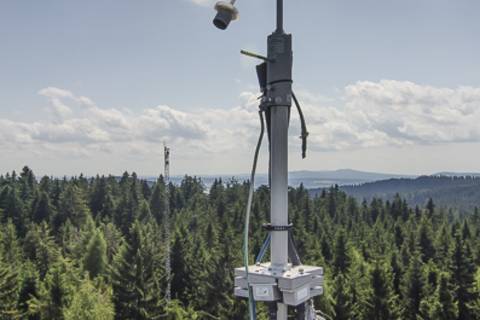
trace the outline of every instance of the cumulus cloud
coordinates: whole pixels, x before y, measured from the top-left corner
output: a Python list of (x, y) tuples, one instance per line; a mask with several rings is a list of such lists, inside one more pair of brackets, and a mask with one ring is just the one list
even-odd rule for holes
[[(161, 144), (165, 140), (174, 146), (179, 157), (202, 153), (212, 156), (234, 152), (248, 152), (256, 140), (258, 132), (257, 94), (250, 92), (241, 93), (239, 106), (228, 109), (213, 108), (193, 111), (183, 111), (170, 106), (160, 105), (139, 111), (102, 108), (90, 99), (64, 89), (49, 87), (39, 91), (40, 95), (47, 98), (52, 116), (46, 121), (23, 122), (0, 118), (0, 147), (5, 150), (27, 149), (35, 153), (61, 153), (84, 157), (98, 153), (138, 156), (161, 152)], [(327, 99), (317, 94), (299, 91), (310, 134), (309, 145), (312, 151), (327, 151), (390, 146), (438, 144), (480, 141), (480, 88), (467, 87), (451, 88), (440, 88), (399, 81), (384, 80), (377, 82), (362, 81), (347, 86), (338, 99)], [(300, 128), (296, 111), (292, 108), (292, 127), (290, 131), (292, 143), (300, 143), (298, 139)]]
[(304, 95), (305, 101), (305, 112), (309, 120), (311, 147), (319, 151), (343, 150), (373, 147), (411, 145), (430, 145), (444, 143), (480, 142), (480, 108), (480, 88), (467, 87), (451, 88), (440, 88), (416, 84), (412, 82), (404, 81), (383, 80), (378, 82), (361, 81), (347, 86), (343, 91), (343, 96), (329, 104), (328, 99), (319, 99), (308, 93)]
[[(63, 89), (50, 87), (38, 91), (39, 95), (46, 97), (49, 104), (50, 118), (44, 121), (24, 122), (0, 119), (0, 148), (7, 150), (27, 149), (36, 152), (40, 149), (44, 152), (69, 152), (86, 156), (90, 153), (129, 153), (139, 156), (162, 150), (161, 145), (164, 141), (177, 145), (177, 151), (185, 153), (201, 151), (208, 154), (230, 150), (247, 145), (255, 134), (255, 107), (251, 104), (254, 100), (250, 94), (246, 93), (241, 96), (242, 105), (232, 109), (207, 109), (194, 112), (187, 112), (163, 105), (144, 109), (140, 111), (101, 108), (93, 101), (87, 97), (77, 95), (70, 91)], [(237, 140), (246, 140), (243, 144)]]
[(418, 143), (427, 144), (457, 142), (472, 142), (480, 140), (480, 128), (478, 124), (480, 120), (480, 88), (462, 87), (454, 89), (423, 86), (410, 82), (388, 81), (384, 80), (377, 83), (369, 82), (360, 82), (349, 86), (345, 89), (346, 103), (346, 109), (352, 115), (359, 130), (377, 131), (385, 133), (390, 141), (397, 143)]

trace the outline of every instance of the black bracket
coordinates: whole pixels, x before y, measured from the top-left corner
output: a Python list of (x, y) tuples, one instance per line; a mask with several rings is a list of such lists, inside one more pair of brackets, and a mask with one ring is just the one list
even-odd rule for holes
[(269, 232), (276, 231), (289, 231), (293, 228), (293, 224), (291, 224), (284, 226), (272, 225), (271, 223), (267, 223), (262, 225), (263, 229)]

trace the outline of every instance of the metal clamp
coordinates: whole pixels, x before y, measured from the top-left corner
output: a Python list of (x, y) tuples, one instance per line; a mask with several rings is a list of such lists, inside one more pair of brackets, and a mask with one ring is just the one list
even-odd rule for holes
[(293, 228), (293, 224), (291, 223), (288, 225), (284, 226), (272, 225), (271, 223), (267, 223), (262, 225), (263, 229), (264, 229), (269, 232), (276, 231), (288, 231)]

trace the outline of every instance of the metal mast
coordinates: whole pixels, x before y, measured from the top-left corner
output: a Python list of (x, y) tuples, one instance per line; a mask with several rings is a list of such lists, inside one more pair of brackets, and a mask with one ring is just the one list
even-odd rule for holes
[(171, 300), (171, 267), (170, 232), (170, 213), (169, 192), (170, 170), (170, 148), (164, 142), (164, 170), (165, 192), (165, 215), (164, 220), (166, 252), (165, 266), (166, 274), (167, 285), (165, 298), (168, 304)]
[[(292, 99), (296, 103), (302, 122), (302, 132), (303, 148), (306, 148), (306, 137), (309, 132), (303, 132), (304, 124), (300, 107), (292, 91), (292, 71), (293, 65), (292, 36), (283, 30), (283, 0), (276, 0), (276, 30), (267, 38), (268, 52), (267, 57), (243, 51), (241, 53), (264, 61), (257, 68), (257, 74), (263, 95), (260, 104), (260, 113), (265, 112), (270, 144), (270, 223), (264, 226), (269, 233), (255, 265), (248, 266), (248, 252), (243, 253), (246, 257), (245, 266), (235, 269), (235, 295), (249, 298), (250, 319), (255, 319), (255, 301), (268, 302), (271, 320), (287, 320), (289, 306), (297, 308), (297, 320), (314, 319), (313, 307), (312, 298), (323, 293), (323, 269), (319, 267), (302, 265), (291, 236), (291, 226), (288, 219), (288, 132)], [(230, 22), (238, 18), (238, 11), (234, 6), (235, 0), (217, 2), (215, 7), (217, 14), (214, 20), (215, 26), (222, 30), (227, 28)], [(264, 252), (263, 248), (268, 246), (270, 242), (270, 263), (261, 263)], [(245, 236), (248, 240), (249, 209), (247, 205)], [(255, 155), (254, 168), (257, 161)]]
[[(268, 55), (269, 61), (276, 61), (268, 63), (267, 74), (267, 103), (270, 103), (270, 131), (271, 195), (270, 217), (272, 226), (285, 226), (289, 225), (288, 216), (288, 133), (291, 103), (292, 81), (292, 38), (283, 31), (283, 0), (277, 0), (277, 30), (268, 37)], [(288, 263), (288, 228), (287, 230), (271, 232), (271, 267), (274, 274), (282, 274), (287, 271)], [(277, 305), (277, 320), (286, 320), (288, 310), (287, 305), (280, 302)]]

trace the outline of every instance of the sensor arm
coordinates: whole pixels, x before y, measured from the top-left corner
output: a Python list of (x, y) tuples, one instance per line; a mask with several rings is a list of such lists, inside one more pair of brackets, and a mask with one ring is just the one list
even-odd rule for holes
[(240, 53), (242, 54), (250, 57), (259, 59), (264, 61), (273, 62), (273, 60), (261, 55), (244, 50), (241, 50)]

